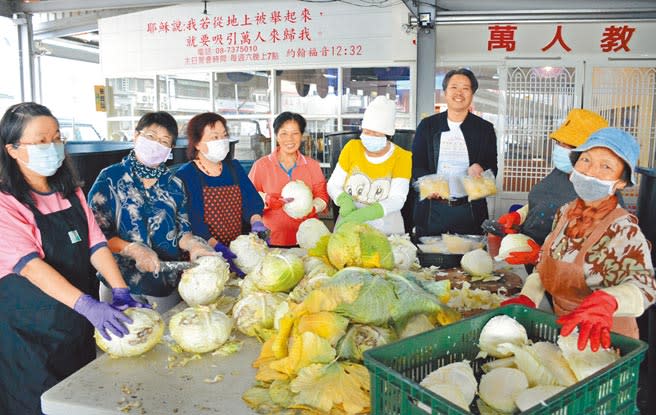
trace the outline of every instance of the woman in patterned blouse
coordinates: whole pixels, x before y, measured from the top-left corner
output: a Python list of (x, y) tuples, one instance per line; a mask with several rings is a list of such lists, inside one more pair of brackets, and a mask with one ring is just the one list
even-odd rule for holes
[(570, 179), (578, 196), (574, 201), (562, 207), (555, 217), (553, 229), (543, 245), (536, 272), (528, 276), (520, 296), (502, 304), (517, 303), (535, 307), (541, 300), (545, 290), (553, 295), (554, 310), (562, 326), (560, 335), (567, 336), (578, 326), (579, 332), (578, 346), (582, 351), (589, 340), (593, 351), (610, 346), (610, 331), (637, 338), (639, 333), (635, 317), (640, 316), (656, 299), (656, 285), (649, 246), (638, 225), (636, 218), (618, 205), (615, 191), (635, 184), (634, 171), (639, 153), (639, 145), (634, 137), (617, 128), (604, 128), (593, 133), (586, 143), (573, 150), (570, 157), (574, 166)]
[[(174, 270), (160, 270), (160, 261), (179, 261), (187, 258), (187, 252), (192, 260), (203, 255), (215, 255), (214, 250), (201, 238), (192, 235), (188, 217), (186, 198), (182, 181), (171, 173), (164, 163), (168, 158), (178, 134), (177, 123), (171, 115), (165, 112), (146, 113), (138, 122), (134, 135), (135, 149), (120, 162), (102, 170), (88, 194), (88, 200), (97, 222), (103, 232), (125, 278), (133, 294), (146, 303), (157, 302), (159, 311), (165, 311), (181, 301), (176, 289), (179, 278), (178, 272)], [(106, 286), (101, 285), (101, 299), (110, 296)]]

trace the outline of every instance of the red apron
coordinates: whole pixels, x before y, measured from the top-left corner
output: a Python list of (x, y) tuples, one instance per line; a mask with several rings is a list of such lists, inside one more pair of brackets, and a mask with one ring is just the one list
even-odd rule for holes
[[(617, 208), (608, 214), (603, 220), (596, 224), (594, 228), (584, 241), (578, 254), (573, 263), (562, 261), (551, 256), (551, 251), (555, 238), (567, 224), (567, 212), (575, 205), (572, 201), (561, 217), (555, 228), (547, 237), (544, 244), (541, 259), (537, 266), (537, 271), (544, 287), (553, 297), (554, 312), (559, 317), (572, 311), (582, 302), (584, 298), (592, 293), (585, 280), (584, 269), (584, 261), (588, 250), (600, 239), (611, 224), (619, 218), (629, 214), (623, 208)], [(614, 317), (611, 331), (630, 337), (639, 338), (638, 329), (636, 319), (632, 317)]]
[[(206, 184), (204, 173), (200, 172), (202, 191), (203, 191), (204, 221), (208, 227), (212, 237), (226, 246), (241, 234), (242, 226), (242, 197), (240, 188), (238, 184), (211, 187)], [(235, 184), (235, 176), (225, 162), (224, 167), (228, 167)]]

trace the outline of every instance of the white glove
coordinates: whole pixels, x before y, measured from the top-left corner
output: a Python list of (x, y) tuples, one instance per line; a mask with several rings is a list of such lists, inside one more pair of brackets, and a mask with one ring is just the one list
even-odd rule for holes
[(132, 242), (125, 246), (119, 253), (121, 255), (130, 257), (135, 260), (136, 267), (139, 271), (144, 272), (158, 273), (160, 268), (160, 262), (156, 253), (148, 246), (140, 242)]

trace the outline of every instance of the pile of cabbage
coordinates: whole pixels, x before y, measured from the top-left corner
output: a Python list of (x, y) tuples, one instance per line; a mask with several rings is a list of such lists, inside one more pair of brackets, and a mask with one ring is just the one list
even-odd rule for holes
[(468, 359), (441, 367), (424, 378), (419, 384), (466, 410), (470, 409), (476, 395), (480, 398), (475, 403), (480, 413), (514, 413), (527, 410), (542, 403), (549, 398), (618, 360), (620, 356), (612, 349), (602, 349), (597, 352), (592, 352), (589, 345), (582, 352), (577, 349), (578, 334), (574, 333), (567, 337), (558, 336), (557, 344), (543, 341), (531, 342), (528, 338), (526, 329), (514, 319), (505, 315), (499, 315), (490, 319), (481, 331), (478, 344), (480, 352), (477, 358), (495, 358), (481, 365), (483, 372), (478, 383), (472, 367)]
[(245, 334), (257, 336), (264, 341), (260, 355), (253, 365), (257, 370), (256, 385), (243, 395), (243, 399), (256, 411), (277, 412), (295, 408), (304, 408), (319, 412), (355, 414), (369, 411), (370, 405), (368, 371), (362, 364), (364, 350), (430, 329), (439, 324), (448, 324), (460, 318), (460, 314), (444, 305), (451, 287), (448, 281), (425, 281), (408, 272), (348, 267), (339, 270), (315, 257), (307, 257), (302, 260), (310, 271), (283, 300), (284, 293), (267, 291), (250, 291), (232, 308), (237, 328)]

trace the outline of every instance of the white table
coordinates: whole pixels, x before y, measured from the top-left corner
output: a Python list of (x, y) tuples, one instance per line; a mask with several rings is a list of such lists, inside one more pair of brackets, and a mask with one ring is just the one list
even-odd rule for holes
[[(191, 360), (184, 366), (168, 368), (170, 356), (177, 356), (164, 341), (144, 355), (132, 358), (111, 358), (105, 353), (43, 394), (41, 400), (43, 412), (48, 415), (63, 415), (154, 414), (226, 414), (255, 414), (242, 400), (241, 395), (255, 383), (255, 369), (250, 366), (259, 354), (262, 345), (256, 340), (242, 335), (235, 329), (232, 333), (238, 333), (237, 338), (243, 341), (241, 351), (228, 356), (214, 356), (210, 353), (203, 354), (201, 360)], [(163, 315), (166, 324), (172, 314), (184, 308), (186, 304), (182, 303)], [(214, 383), (205, 382), (215, 379), (216, 375), (222, 375), (224, 380)]]

